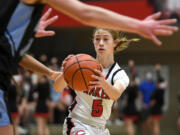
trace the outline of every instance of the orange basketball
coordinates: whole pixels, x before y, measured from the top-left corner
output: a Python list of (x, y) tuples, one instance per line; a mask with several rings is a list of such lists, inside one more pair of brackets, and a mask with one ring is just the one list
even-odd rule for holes
[(93, 77), (92, 79), (91, 75), (96, 74), (94, 70), (96, 69), (101, 70), (101, 66), (100, 65), (92, 56), (85, 54), (78, 54), (73, 56), (69, 59), (68, 59), (65, 65), (63, 70), (64, 76), (65, 79), (69, 86), (73, 89), (79, 91), (85, 91), (89, 89), (89, 81), (93, 81)]

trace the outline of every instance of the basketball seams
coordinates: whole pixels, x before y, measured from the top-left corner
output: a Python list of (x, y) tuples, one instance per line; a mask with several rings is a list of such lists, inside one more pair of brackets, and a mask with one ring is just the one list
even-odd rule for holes
[[(77, 61), (78, 66), (79, 64), (79, 69), (83, 78), (86, 88), (88, 91), (88, 86), (83, 73), (81, 69), (82, 69), (80, 65), (80, 61), (79, 63), (78, 58), (79, 57), (75, 56)], [(73, 83), (73, 78), (72, 81)]]
[(82, 70), (80, 68), (78, 69), (73, 73), (71, 81), (72, 83), (72, 89), (74, 89), (74, 81), (73, 81), (76, 74), (79, 70)]

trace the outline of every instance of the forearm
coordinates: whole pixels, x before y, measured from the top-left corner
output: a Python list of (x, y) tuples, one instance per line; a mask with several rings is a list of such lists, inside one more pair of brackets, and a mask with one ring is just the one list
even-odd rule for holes
[(21, 0), (23, 3), (28, 4), (40, 4), (41, 2), (41, 4), (45, 3), (45, 0)]
[(111, 84), (107, 83), (104, 88), (103, 88), (106, 94), (112, 99), (116, 101), (122, 94), (123, 93), (125, 89), (119, 84), (116, 84), (112, 86)]
[(19, 65), (20, 65), (25, 68), (34, 72), (35, 72), (45, 75), (49, 77), (52, 73), (52, 70), (41, 63), (31, 56), (27, 54), (25, 54), (22, 59), (19, 63)]
[(59, 92), (63, 90), (67, 85), (67, 84), (64, 79), (63, 74), (62, 74), (58, 76), (54, 83), (53, 87), (56, 92)]
[(129, 32), (133, 33), (137, 33), (139, 28), (140, 28), (141, 23), (140, 20), (133, 18), (129, 17), (119, 14), (116, 13), (109, 10), (104, 9), (99, 7), (89, 7), (89, 11), (87, 11), (89, 14), (89, 18), (87, 24), (88, 25), (92, 26), (99, 27), (107, 28), (116, 30)]
[[(121, 30), (129, 32), (137, 32), (137, 30), (140, 26), (140, 22), (139, 20), (128, 17), (121, 15), (118, 14), (109, 10), (104, 9), (96, 6), (91, 6), (83, 3), (76, 0), (65, 0), (67, 1), (61, 0), (46, 0), (47, 4), (51, 5), (53, 7), (58, 10), (75, 19), (87, 25), (99, 27), (103, 27), (112, 29)], [(74, 6), (75, 5), (77, 6)], [(132, 23), (129, 23), (130, 22)]]

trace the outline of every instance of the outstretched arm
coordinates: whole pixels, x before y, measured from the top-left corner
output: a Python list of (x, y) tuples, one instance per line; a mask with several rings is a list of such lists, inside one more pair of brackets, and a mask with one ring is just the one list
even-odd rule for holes
[[(86, 25), (98, 27), (102, 27), (107, 28), (119, 30), (133, 33), (137, 33), (143, 37), (153, 40), (157, 45), (161, 45), (162, 43), (158, 40), (157, 35), (163, 36), (168, 36), (173, 34), (176, 30), (177, 32), (178, 28), (174, 26), (169, 26), (167, 25), (176, 23), (176, 19), (172, 19), (160, 20), (162, 21), (156, 20), (160, 17), (161, 13), (154, 14), (150, 16), (143, 20), (140, 20), (122, 15), (100, 7), (88, 5), (77, 0), (30, 0), (31, 1), (42, 2), (47, 4), (51, 6), (57, 10), (77, 20)], [(28, 0), (22, 0), (25, 2), (30, 1)]]

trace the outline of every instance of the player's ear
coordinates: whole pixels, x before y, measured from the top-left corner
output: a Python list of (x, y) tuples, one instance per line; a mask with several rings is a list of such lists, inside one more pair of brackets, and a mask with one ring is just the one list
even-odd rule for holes
[(46, 0), (21, 0), (23, 3), (28, 4), (45, 4), (46, 2)]

